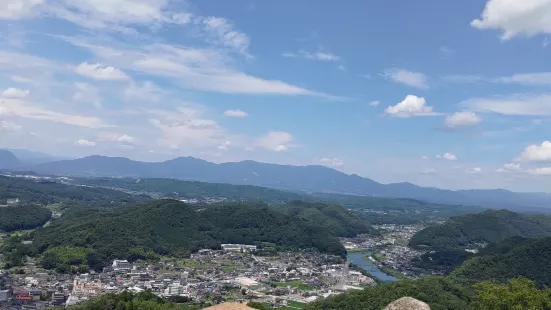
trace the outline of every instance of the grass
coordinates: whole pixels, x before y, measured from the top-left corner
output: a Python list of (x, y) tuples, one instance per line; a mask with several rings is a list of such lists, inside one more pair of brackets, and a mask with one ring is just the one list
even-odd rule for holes
[(304, 303), (293, 301), (288, 301), (287, 305), (291, 307), (302, 309), (303, 308), (306, 306), (306, 303)]
[(301, 290), (314, 290), (315, 288), (305, 284), (301, 281), (296, 280), (298, 281), (280, 282), (273, 282), (273, 284), (277, 287), (286, 287), (291, 286), (289, 287), (297, 288)]

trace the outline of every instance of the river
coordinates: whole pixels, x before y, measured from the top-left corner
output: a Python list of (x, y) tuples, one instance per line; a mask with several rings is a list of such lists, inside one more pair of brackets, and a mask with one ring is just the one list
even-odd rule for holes
[(355, 265), (363, 269), (375, 277), (385, 282), (390, 282), (397, 281), (397, 279), (381, 271), (374, 263), (367, 259), (364, 260), (363, 256), (368, 256), (371, 254), (368, 252), (358, 252), (356, 253), (349, 253), (347, 256), (348, 260)]

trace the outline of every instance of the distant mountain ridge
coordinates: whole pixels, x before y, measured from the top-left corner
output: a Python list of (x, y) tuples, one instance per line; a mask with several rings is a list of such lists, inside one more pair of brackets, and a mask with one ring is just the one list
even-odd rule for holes
[(0, 169), (8, 169), (17, 167), (21, 165), (22, 163), (14, 154), (9, 151), (0, 149)]
[(368, 178), (364, 178), (354, 174), (350, 175), (324, 166), (294, 166), (263, 163), (252, 161), (232, 162), (217, 164), (192, 157), (181, 157), (162, 162), (140, 162), (121, 157), (110, 157), (95, 155), (77, 159), (57, 161), (23, 167), (38, 173), (81, 176), (136, 177), (159, 178), (167, 178), (242, 185), (252, 185), (297, 191), (335, 193), (383, 197), (410, 198), (437, 203), (460, 205), (477, 205), (490, 208), (504, 208), (522, 211), (543, 212), (547, 207), (551, 212), (551, 194), (539, 193), (517, 193), (505, 190), (462, 190), (456, 191), (418, 186), (410, 183), (402, 183), (382, 184)]

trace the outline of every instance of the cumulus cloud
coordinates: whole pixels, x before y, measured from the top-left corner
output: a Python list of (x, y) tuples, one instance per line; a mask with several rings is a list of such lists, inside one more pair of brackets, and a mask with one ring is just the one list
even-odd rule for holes
[(436, 155), (436, 158), (439, 159), (444, 159), (452, 161), (456, 161), (457, 159), (456, 155), (446, 152), (448, 153), (446, 153), (442, 155)]
[(483, 120), (473, 112), (456, 112), (451, 115), (446, 116), (445, 121), (445, 127), (452, 129), (462, 127), (472, 126), (480, 123)]
[(270, 131), (264, 136), (257, 140), (257, 146), (261, 147), (265, 149), (280, 152), (288, 150), (289, 145), (288, 144), (293, 141), (293, 137), (290, 133), (282, 131)]
[(398, 69), (394, 68), (395, 69), (389, 69), (385, 71), (382, 75), (386, 78), (398, 83), (405, 84), (405, 85), (417, 88), (424, 89), (428, 88), (427, 78), (425, 74), (417, 72), (414, 72), (402, 69)]
[(30, 93), (30, 91), (16, 88), (8, 88), (2, 92), (2, 97), (7, 98), (23, 98), (27, 97)]
[(130, 78), (126, 74), (119, 69), (109, 66), (104, 66), (98, 63), (94, 64), (90, 64), (86, 62), (84, 62), (75, 67), (75, 72), (81, 75), (92, 79), (99, 80), (114, 81), (127, 80)]
[(96, 144), (95, 142), (84, 139), (80, 139), (75, 142), (75, 143), (77, 146), (88, 147), (92, 147), (96, 146)]
[(319, 160), (320, 164), (330, 166), (339, 167), (344, 165), (344, 161), (338, 158), (322, 158)]
[(471, 168), (467, 170), (468, 173), (473, 174), (478, 174), (482, 172), (482, 168), (478, 167), (473, 167), (475, 168)]
[[(22, 129), (22, 126), (14, 124), (14, 123), (4, 121), (0, 121), (0, 133), (6, 133), (10, 134), (17, 133)], [(0, 115), (2, 114), (0, 110)]]
[(433, 107), (429, 106), (426, 106), (426, 100), (422, 97), (418, 97), (414, 95), (408, 95), (403, 101), (394, 106), (390, 106), (385, 109), (385, 113), (393, 117), (397, 117), (406, 118), (420, 116), (428, 116), (439, 115), (433, 111)]
[(249, 114), (241, 110), (228, 110), (224, 112), (224, 116), (231, 117), (245, 117)]
[(504, 166), (495, 170), (498, 172), (514, 172), (521, 171), (522, 169), (520, 165), (521, 164), (511, 163), (506, 163), (508, 164), (504, 164)]
[(525, 148), (525, 149), (519, 157), (518, 160), (527, 161), (551, 161), (551, 141), (545, 141), (540, 145), (531, 145)]
[(507, 40), (517, 36), (525, 36), (529, 37), (540, 33), (547, 34), (551, 33), (551, 23), (548, 22), (551, 20), (551, 0), (520, 1), (502, 0), (489, 0), (486, 5), (480, 19), (476, 19), (471, 22), (471, 26), (478, 29), (493, 29), (502, 31), (501, 39)]

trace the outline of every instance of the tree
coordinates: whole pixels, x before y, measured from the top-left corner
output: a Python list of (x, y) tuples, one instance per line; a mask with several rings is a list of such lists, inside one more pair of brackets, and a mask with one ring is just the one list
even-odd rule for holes
[(478, 295), (475, 300), (475, 309), (486, 310), (544, 310), (551, 309), (551, 289), (545, 288), (538, 290), (535, 282), (525, 278), (518, 278), (509, 280), (508, 283), (503, 285), (492, 282), (484, 282), (474, 285)]

